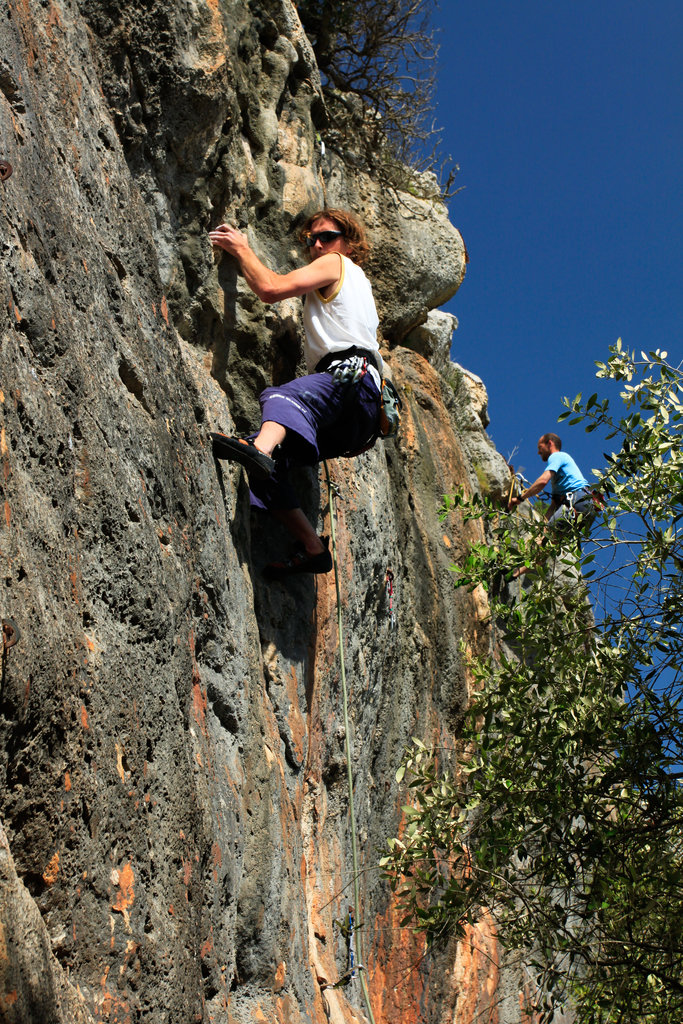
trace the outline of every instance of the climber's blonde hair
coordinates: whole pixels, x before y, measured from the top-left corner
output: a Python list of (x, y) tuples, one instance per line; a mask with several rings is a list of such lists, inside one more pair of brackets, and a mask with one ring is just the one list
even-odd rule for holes
[(343, 233), (349, 249), (348, 255), (351, 260), (359, 266), (363, 264), (368, 256), (370, 248), (364, 227), (354, 215), (347, 211), (335, 208), (326, 208), (308, 216), (299, 234), (299, 241), (304, 245), (306, 236), (310, 233), (312, 225), (319, 219), (324, 218), (332, 220)]

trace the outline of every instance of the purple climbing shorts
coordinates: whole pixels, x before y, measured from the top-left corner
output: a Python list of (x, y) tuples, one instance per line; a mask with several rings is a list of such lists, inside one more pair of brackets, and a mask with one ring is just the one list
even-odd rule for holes
[(287, 428), (287, 436), (277, 456), (275, 470), (269, 480), (251, 484), (251, 501), (254, 506), (267, 510), (284, 510), (300, 507), (300, 502), (288, 479), (290, 465), (313, 465), (325, 459), (337, 457), (362, 448), (375, 437), (379, 414), (380, 394), (369, 372), (354, 384), (338, 382), (331, 373), (323, 372), (297, 378), (285, 384), (266, 388), (260, 396), (262, 422), (273, 421)]

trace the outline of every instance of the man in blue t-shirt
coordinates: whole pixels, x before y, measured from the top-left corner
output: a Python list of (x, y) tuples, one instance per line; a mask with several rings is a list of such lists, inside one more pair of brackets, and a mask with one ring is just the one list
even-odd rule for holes
[(538, 454), (547, 465), (547, 469), (527, 488), (519, 495), (510, 499), (508, 508), (514, 508), (529, 498), (541, 493), (550, 482), (552, 499), (545, 516), (549, 523), (555, 524), (562, 520), (573, 522), (580, 518), (582, 526), (588, 526), (596, 514), (596, 505), (592, 490), (573, 459), (561, 450), (562, 442), (558, 435), (546, 432), (538, 441)]

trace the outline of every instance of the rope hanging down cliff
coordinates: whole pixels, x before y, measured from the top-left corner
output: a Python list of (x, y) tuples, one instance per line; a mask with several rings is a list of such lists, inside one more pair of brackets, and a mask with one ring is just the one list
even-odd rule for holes
[[(345, 735), (345, 745), (347, 773), (350, 826), (351, 831), (354, 901), (355, 920), (360, 922), (360, 897), (357, 832), (355, 822), (352, 763), (348, 709), (348, 698), (345, 669), (343, 623), (336, 541), (334, 486), (331, 480), (327, 463), (323, 461), (327, 486), (330, 520), (330, 532), (336, 594), (340, 671)], [(370, 1024), (375, 1024), (364, 973), (360, 939), (356, 929), (356, 941), (357, 967), (363, 996)]]

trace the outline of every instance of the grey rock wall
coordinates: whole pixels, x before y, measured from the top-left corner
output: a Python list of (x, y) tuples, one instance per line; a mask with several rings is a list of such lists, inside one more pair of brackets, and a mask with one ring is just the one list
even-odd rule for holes
[[(333, 921), (344, 914), (352, 875), (334, 583), (331, 577), (265, 586), (259, 568), (286, 540), (249, 510), (244, 474), (212, 460), (207, 432), (254, 426), (261, 387), (292, 375), (300, 361), (301, 322), (298, 302), (266, 307), (251, 295), (229, 259), (213, 256), (207, 229), (227, 218), (244, 228), (265, 260), (282, 271), (300, 261), (294, 240), (302, 215), (328, 201), (351, 205), (366, 219), (375, 253), (371, 273), (380, 305), (388, 367), (405, 400), (401, 439), (329, 468), (338, 489), (337, 530), (362, 876), (364, 961), (376, 1020), (464, 1021), (496, 999), (485, 957), (464, 971), (461, 948), (420, 961), (421, 948), (399, 919), (375, 868), (380, 848), (400, 826), (403, 799), (393, 778), (405, 744), (415, 733), (453, 748), (469, 689), (459, 641), (474, 649), (489, 645), (483, 597), (453, 592), (449, 570), (469, 536), (457, 519), (438, 523), (440, 497), (457, 485), (482, 486), (462, 439), (463, 400), (423, 356), (396, 344), (457, 288), (464, 274), (464, 247), (444, 208), (397, 204), (320, 154), (321, 95), (311, 52), (290, 1), (149, 0), (142, 7), (112, 0), (10, 0), (0, 24), (0, 158), (12, 162), (13, 175), (0, 183), (1, 273), (0, 451), (2, 474), (0, 613), (19, 639), (3, 652), (0, 697), (0, 815), (4, 822), (0, 959), (2, 1017), (10, 1022), (351, 1021), (363, 1019), (358, 989), (322, 990), (345, 970), (345, 945)], [(324, 476), (308, 471), (299, 480), (307, 511), (322, 531), (330, 532)], [(491, 451), (486, 488), (504, 491), (506, 467)], [(390, 567), (396, 576), (395, 629), (391, 622), (385, 580)]]

